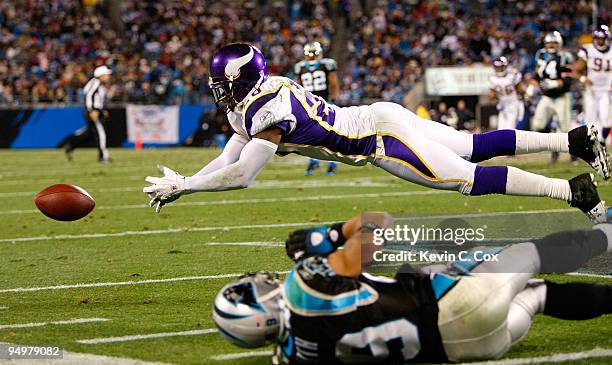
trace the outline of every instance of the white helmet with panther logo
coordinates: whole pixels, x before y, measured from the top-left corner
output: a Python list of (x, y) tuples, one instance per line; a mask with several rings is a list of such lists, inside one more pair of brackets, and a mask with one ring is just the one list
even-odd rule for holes
[(213, 312), (213, 319), (222, 336), (228, 341), (240, 347), (249, 348), (261, 347), (276, 341), (281, 330), (281, 315), (280, 302), (282, 287), (281, 282), (273, 274), (265, 272), (259, 272), (254, 274), (249, 274), (223, 287), (215, 298)]

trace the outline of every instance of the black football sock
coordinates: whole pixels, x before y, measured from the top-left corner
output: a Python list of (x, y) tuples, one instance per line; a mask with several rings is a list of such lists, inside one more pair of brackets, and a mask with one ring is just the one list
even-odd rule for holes
[(561, 319), (572, 320), (585, 320), (612, 313), (612, 286), (607, 285), (577, 282), (571, 283), (555, 283), (546, 281), (546, 298), (544, 314)]
[(534, 241), (540, 260), (540, 273), (565, 273), (577, 270), (592, 258), (606, 252), (608, 248), (608, 242), (606, 234), (597, 228), (593, 230), (581, 230), (561, 232), (555, 233)]

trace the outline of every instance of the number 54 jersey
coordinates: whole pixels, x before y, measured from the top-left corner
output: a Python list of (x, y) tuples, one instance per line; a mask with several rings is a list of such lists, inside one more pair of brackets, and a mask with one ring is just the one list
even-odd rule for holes
[(326, 100), (329, 100), (329, 74), (337, 70), (336, 62), (332, 59), (326, 58), (310, 61), (306, 60), (298, 62), (295, 66), (294, 72), (301, 85), (308, 91)]
[(344, 277), (334, 274), (325, 257), (315, 256), (299, 262), (286, 278), (283, 289), (285, 320), (285, 333), (277, 346), (276, 354), (287, 363), (296, 364), (318, 363), (323, 364), (363, 363), (446, 362), (446, 358), (437, 325), (438, 309), (429, 276), (421, 273), (398, 274), (395, 278), (378, 277), (367, 274), (354, 278)]

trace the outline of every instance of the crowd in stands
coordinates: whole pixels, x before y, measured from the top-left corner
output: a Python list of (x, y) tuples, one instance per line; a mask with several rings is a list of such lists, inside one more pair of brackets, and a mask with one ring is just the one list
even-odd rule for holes
[[(113, 101), (124, 102), (163, 103), (190, 103), (201, 102), (209, 96), (207, 67), (213, 51), (223, 44), (236, 41), (247, 41), (265, 49), (272, 73), (287, 74), (303, 54), (302, 45), (309, 41), (318, 40), (328, 48), (334, 28), (328, 9), (329, 4), (323, 0), (277, 1), (202, 1), (196, 0), (170, 1), (137, 0), (131, 1), (88, 0), (0, 0), (0, 104), (51, 103), (72, 103), (81, 101), (83, 86), (95, 67), (104, 64), (110, 65), (114, 72), (111, 95)], [(118, 21), (112, 17), (111, 2), (120, 8)]]
[[(82, 88), (95, 67), (102, 64), (110, 65), (114, 72), (111, 98), (118, 102), (169, 103), (195, 103), (209, 100), (207, 67), (212, 53), (219, 45), (235, 41), (250, 41), (265, 51), (272, 73), (291, 76), (292, 66), (303, 57), (302, 47), (306, 42), (318, 40), (328, 51), (334, 31), (334, 22), (330, 15), (331, 6), (350, 7), (351, 0), (272, 0), (203, 1), (195, 0), (171, 1), (140, 0), (128, 1), (96, 0), (0, 0), (0, 104), (51, 103), (76, 103), (82, 99)], [(592, 1), (588, 0), (561, 1), (545, 0), (379, 0), (374, 10), (366, 11), (350, 25), (348, 45), (333, 45), (347, 48), (340, 76), (341, 90), (337, 104), (355, 104), (381, 99), (399, 102), (423, 75), (425, 67), (440, 65), (468, 65), (480, 62), (487, 64), (495, 57), (506, 55), (517, 68), (528, 73), (534, 66), (533, 56), (545, 32), (555, 28), (563, 34), (568, 48), (575, 50), (578, 36), (588, 32)], [(121, 7), (114, 19), (110, 3)]]
[[(468, 65), (475, 63), (490, 64), (492, 59), (504, 55), (510, 59), (514, 66), (525, 73), (532, 71), (534, 64), (533, 55), (541, 45), (541, 41), (546, 32), (558, 29), (564, 37), (567, 48), (576, 52), (578, 36), (589, 32), (589, 22), (592, 11), (590, 0), (559, 1), (549, 0), (451, 0), (428, 1), (408, 0), (378, 1), (378, 6), (369, 14), (364, 14), (353, 26), (352, 38), (349, 43), (348, 64), (342, 78), (342, 91), (339, 102), (350, 103), (378, 97), (398, 102), (411, 88), (415, 81), (421, 78), (425, 66)], [(600, 14), (605, 20), (607, 14)]]

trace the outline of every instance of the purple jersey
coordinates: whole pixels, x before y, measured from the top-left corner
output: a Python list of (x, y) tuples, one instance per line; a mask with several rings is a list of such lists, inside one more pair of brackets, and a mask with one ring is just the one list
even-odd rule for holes
[(279, 152), (283, 153), (294, 152), (305, 156), (329, 160), (335, 160), (355, 165), (364, 165), (368, 157), (374, 155), (376, 148), (376, 131), (371, 110), (368, 106), (341, 108), (327, 104), (325, 100), (307, 91), (293, 80), (283, 77), (270, 77), (256, 90), (247, 97), (240, 107), (227, 115), (235, 132), (250, 139), (257, 134), (272, 127), (277, 127), (283, 131)]

